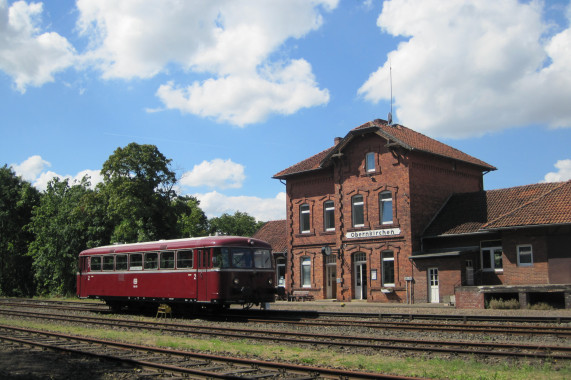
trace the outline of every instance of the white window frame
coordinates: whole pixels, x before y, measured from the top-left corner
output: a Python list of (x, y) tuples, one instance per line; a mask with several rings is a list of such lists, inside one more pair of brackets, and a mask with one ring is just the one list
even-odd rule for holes
[(366, 154), (365, 161), (365, 169), (366, 173), (371, 173), (376, 171), (375, 153), (374, 152), (370, 152)]
[[(381, 224), (393, 224), (393, 193), (390, 191), (384, 191), (379, 194), (380, 216), (380, 220)], [(383, 220), (384, 213), (385, 209), (390, 203), (390, 220)], [(384, 196), (389, 196), (387, 197), (382, 197)]]
[[(311, 286), (311, 258), (307, 256), (305, 256), (301, 258), (300, 273), (301, 277), (300, 281), (303, 288), (310, 288)], [(307, 284), (303, 281), (305, 281), (305, 271), (309, 272), (308, 273), (309, 283)]]
[[(494, 247), (482, 247), (480, 251), (481, 266), (481, 270), (490, 272), (494, 271), (499, 273), (503, 272), (503, 248), (500, 246), (496, 246)], [(495, 265), (495, 253), (496, 249), (501, 251), (502, 261), (502, 267), (500, 268), (496, 268)], [(484, 267), (484, 257), (485, 255), (489, 255), (490, 263), (490, 267), (488, 268)]]
[[(324, 214), (324, 227), (325, 231), (334, 231), (335, 229), (335, 206), (334, 201), (330, 200), (323, 202)], [(332, 227), (328, 227), (327, 223), (329, 214), (331, 214), (331, 217), (333, 221), (333, 225)]]
[[(311, 226), (311, 218), (310, 207), (308, 203), (303, 203), (305, 204), (300, 205), (300, 232), (303, 233), (310, 233), (311, 229), (310, 224)], [(303, 222), (305, 217), (307, 217), (307, 223)]]
[[(526, 244), (522, 245), (518, 245), (517, 248), (517, 265), (521, 267), (533, 266), (533, 249), (531, 244)], [(526, 262), (522, 263), (521, 260), (521, 256), (524, 255), (529, 255), (529, 262)], [(526, 252), (522, 252), (523, 249), (528, 249), (530, 250)]]
[[(351, 198), (352, 224), (353, 227), (364, 227), (365, 215), (365, 205), (364, 196), (360, 194), (356, 194), (358, 195), (355, 195)], [(357, 223), (356, 220), (356, 214), (355, 210), (359, 205), (361, 208), (362, 220), (363, 218), (362, 223)], [(361, 201), (355, 201), (356, 197), (361, 197)]]
[[(395, 263), (394, 251), (383, 251), (385, 252), (381, 252), (381, 276), (382, 286), (385, 287), (395, 287), (394, 279), (395, 277), (394, 271), (395, 269), (394, 261)], [(392, 262), (393, 271), (392, 275), (393, 277), (393, 281), (392, 283), (388, 282), (385, 282), (385, 274), (386, 272), (385, 267), (385, 263), (389, 263), (387, 262)], [(392, 256), (387, 256), (390, 254)]]

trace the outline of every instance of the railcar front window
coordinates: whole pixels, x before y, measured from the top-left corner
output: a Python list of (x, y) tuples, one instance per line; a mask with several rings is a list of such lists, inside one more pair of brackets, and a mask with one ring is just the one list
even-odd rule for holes
[(128, 266), (127, 265), (127, 255), (117, 255), (116, 258), (115, 266), (116, 270), (127, 270)]
[(114, 269), (114, 256), (112, 255), (108, 255), (110, 256), (103, 256), (103, 270), (106, 271), (113, 271)]
[(158, 253), (146, 253), (145, 256), (144, 269), (157, 269), (158, 267)]
[(227, 268), (231, 267), (230, 266), (230, 250), (227, 248), (214, 248), (213, 253), (213, 259), (212, 257), (213, 265), (214, 267)]
[(237, 268), (251, 268), (252, 266), (252, 262), (251, 251), (247, 249), (233, 249), (232, 254), (232, 267)]
[(192, 268), (193, 266), (193, 251), (191, 250), (188, 250), (184, 251), (178, 251), (177, 254), (177, 268), (179, 269), (183, 269)]
[(269, 250), (265, 250), (259, 249), (254, 251), (254, 264), (255, 268), (272, 268), (272, 265), (271, 254)]
[(130, 260), (129, 269), (132, 270), (142, 270), (142, 265), (143, 261), (142, 254), (131, 254), (130, 256)]
[(175, 265), (174, 252), (161, 252), (160, 257), (160, 268), (163, 269), (174, 269)]
[(91, 261), (90, 270), (93, 271), (100, 271), (101, 269), (101, 256), (93, 256), (92, 258), (91, 256)]

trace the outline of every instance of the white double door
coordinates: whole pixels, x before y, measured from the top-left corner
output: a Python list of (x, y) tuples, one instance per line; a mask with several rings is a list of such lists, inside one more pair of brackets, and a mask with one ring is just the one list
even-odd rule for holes
[(429, 303), (439, 303), (439, 287), (438, 268), (428, 268), (428, 287)]

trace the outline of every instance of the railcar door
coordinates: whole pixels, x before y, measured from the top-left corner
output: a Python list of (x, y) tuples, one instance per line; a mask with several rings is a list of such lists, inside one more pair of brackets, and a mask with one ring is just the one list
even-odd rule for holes
[(198, 301), (210, 301), (208, 294), (209, 271), (208, 270), (210, 266), (210, 249), (199, 249), (195, 251), (195, 257), (197, 261), (197, 281)]
[[(176, 275), (181, 277), (182, 285), (180, 291), (182, 291), (181, 298), (197, 299), (197, 276), (196, 272), (194, 268), (193, 251), (189, 249), (190, 250), (181, 250), (177, 251), (177, 270)], [(179, 284), (178, 280), (176, 283)]]

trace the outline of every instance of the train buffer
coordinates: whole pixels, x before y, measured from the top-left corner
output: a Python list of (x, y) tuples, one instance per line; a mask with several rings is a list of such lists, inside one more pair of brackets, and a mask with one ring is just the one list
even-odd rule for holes
[(158, 316), (166, 318), (167, 316), (172, 318), (172, 307), (166, 304), (160, 304), (157, 311), (156, 318), (160, 317)]

